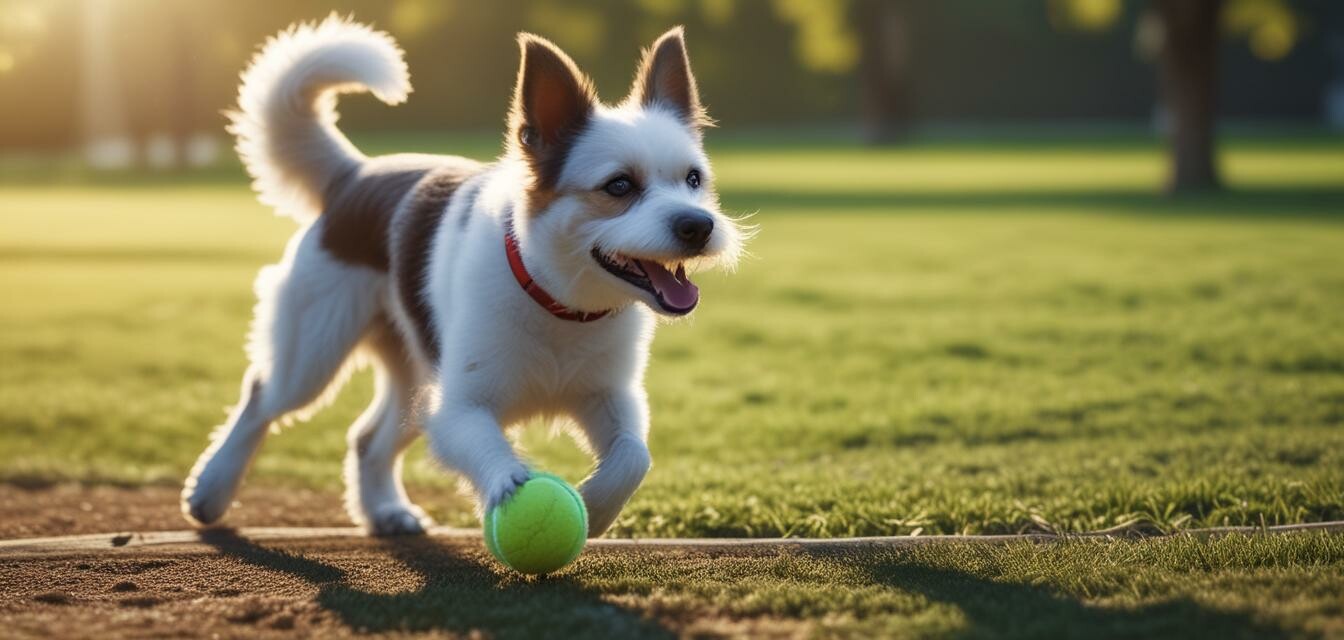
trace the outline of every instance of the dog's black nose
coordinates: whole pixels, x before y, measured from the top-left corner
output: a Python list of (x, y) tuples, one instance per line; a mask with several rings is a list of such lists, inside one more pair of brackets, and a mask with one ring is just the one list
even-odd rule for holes
[(702, 213), (683, 213), (674, 217), (672, 221), (672, 227), (675, 235), (687, 248), (697, 252), (701, 251), (706, 245), (713, 229), (713, 219)]

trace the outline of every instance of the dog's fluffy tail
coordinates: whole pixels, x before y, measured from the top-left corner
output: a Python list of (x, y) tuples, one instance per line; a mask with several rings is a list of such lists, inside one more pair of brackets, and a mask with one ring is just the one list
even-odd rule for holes
[(245, 165), (261, 201), (302, 222), (311, 221), (321, 213), (323, 196), (332, 181), (357, 168), (366, 159), (335, 126), (338, 117), (335, 108), (337, 94), (368, 91), (388, 105), (403, 102), (411, 90), (408, 71), (400, 48), (389, 35), (334, 14), (318, 24), (299, 23), (269, 39), (242, 75), (237, 111), (229, 114), (232, 122), (228, 130), (237, 137), (236, 148)]

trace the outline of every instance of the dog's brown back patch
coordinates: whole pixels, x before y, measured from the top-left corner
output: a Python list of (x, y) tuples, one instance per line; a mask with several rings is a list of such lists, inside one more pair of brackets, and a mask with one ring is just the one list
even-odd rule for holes
[[(461, 185), (482, 170), (483, 165), (470, 160), (442, 166), (429, 173), (414, 187), (397, 216), (392, 237), (392, 273), (398, 297), (405, 314), (416, 331), (421, 351), (432, 364), (437, 364), (439, 352), (438, 336), (433, 326), (431, 309), (422, 291), (427, 281), (433, 240), (455, 194)], [(477, 188), (461, 194), (464, 199), (462, 216), (456, 223), (461, 231), (469, 224)]]
[(389, 230), (398, 205), (427, 174), (440, 167), (455, 167), (474, 162), (460, 158), (415, 154), (399, 154), (370, 159), (350, 174), (334, 180), (324, 195), (324, 211), (319, 221), (322, 247), (340, 260), (349, 264), (369, 267), (383, 271), (390, 270), (389, 245)]

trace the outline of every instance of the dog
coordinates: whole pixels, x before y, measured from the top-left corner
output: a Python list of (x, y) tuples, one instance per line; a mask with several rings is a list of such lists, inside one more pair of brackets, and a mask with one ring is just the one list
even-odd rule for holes
[(403, 54), (390, 35), (334, 15), (319, 23), (296, 25), (268, 40), (244, 73), (229, 130), (261, 201), (301, 224), (279, 263), (262, 268), (254, 286), (257, 296), (241, 398), (189, 474), (180, 501), (185, 518), (200, 527), (221, 521), (270, 427), (306, 418), (329, 401), (352, 369), (368, 364), (375, 369), (375, 399), (348, 430), (345, 509), (370, 535), (422, 534), (433, 522), (408, 498), (400, 477), (403, 450), (423, 431), (433, 457), (469, 483), (481, 513), (507, 500), (531, 473), (505, 436), (505, 427), (533, 418), (567, 421), (597, 462), (579, 488), (589, 512), (589, 536), (599, 536), (611, 526), (650, 468), (648, 402), (642, 381), (657, 320), (691, 314), (700, 295), (688, 274), (705, 268), (734, 268), (750, 230), (720, 210), (702, 139), (709, 120), (701, 103), (680, 27), (667, 31), (643, 54), (629, 96), (614, 106), (600, 102), (591, 82), (562, 50), (540, 36), (519, 34), (520, 61), (502, 155), (490, 164), (453, 156), (414, 154), (366, 157), (335, 127), (337, 94), (368, 91), (387, 104), (401, 103), (411, 90)]

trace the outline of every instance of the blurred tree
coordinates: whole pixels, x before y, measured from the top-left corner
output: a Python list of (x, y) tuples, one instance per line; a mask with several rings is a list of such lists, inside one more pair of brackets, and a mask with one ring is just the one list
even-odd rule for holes
[(122, 90), (115, 58), (111, 53), (114, 49), (109, 26), (113, 14), (111, 0), (85, 0), (79, 15), (79, 23), (84, 40), (79, 70), (83, 99), (80, 104), (86, 157), (91, 165), (102, 168), (121, 168), (133, 162), (134, 146), (129, 134), (122, 102)]
[(911, 55), (909, 17), (910, 3), (905, 0), (857, 0), (853, 14), (859, 37), (859, 101), (861, 126), (865, 139), (872, 143), (889, 143), (904, 136), (913, 119), (913, 94), (910, 64)]
[[(1167, 190), (1172, 193), (1220, 189), (1222, 185), (1216, 154), (1216, 132), (1219, 32), (1246, 38), (1254, 55), (1263, 60), (1280, 60), (1290, 52), (1299, 36), (1297, 20), (1286, 0), (1150, 0), (1139, 18), (1136, 30), (1136, 47), (1141, 55), (1156, 60), (1159, 67), (1160, 113), (1168, 140), (1170, 162)], [(1048, 6), (1051, 22), (1058, 28), (1092, 31), (1106, 30), (1118, 21), (1123, 12), (1122, 0), (1051, 0)]]
[(776, 13), (796, 29), (796, 52), (804, 67), (817, 73), (848, 74), (857, 66), (859, 86), (859, 118), (863, 136), (870, 143), (889, 143), (902, 138), (913, 121), (913, 104), (910, 14), (913, 9), (909, 0), (774, 0)]
[[(104, 0), (106, 16), (88, 9), (92, 0), (0, 0), (0, 148), (51, 149), (79, 145), (82, 133), (104, 139), (82, 123), (87, 115), (116, 122), (140, 158), (145, 145), (184, 157), (164, 141), (205, 132), (224, 145), (222, 111), (234, 102), (238, 75), (259, 43), (295, 20), (317, 20), (334, 10), (390, 30), (405, 49), (416, 89), (415, 98), (393, 111), (375, 100), (355, 98), (341, 102), (342, 122), (354, 131), (484, 130), (498, 128), (517, 68), (516, 30), (542, 32), (570, 51), (611, 101), (628, 91), (636, 52), (673, 24), (686, 25), (698, 80), (712, 114), (730, 129), (800, 125), (822, 135), (858, 120), (868, 141), (898, 140), (916, 122), (963, 125), (1078, 122), (1146, 118), (1162, 100), (1152, 72), (1125, 47), (1131, 38), (1158, 64), (1164, 32), (1160, 17), (1139, 19), (1133, 32), (1115, 26), (1133, 24), (1141, 6), (1156, 16), (1156, 0), (570, 0), (191, 0)], [(1335, 63), (1326, 45), (1344, 22), (1344, 1), (1289, 0), (1222, 0), (1222, 30), (1250, 46), (1221, 48), (1219, 111), (1234, 118), (1317, 119)]]
[(1167, 186), (1168, 192), (1180, 192), (1213, 190), (1221, 187), (1215, 152), (1215, 134), (1219, 16), (1224, 4), (1223, 0), (1153, 0), (1151, 9), (1162, 25), (1160, 53), (1160, 88), (1168, 124), (1170, 171)]

